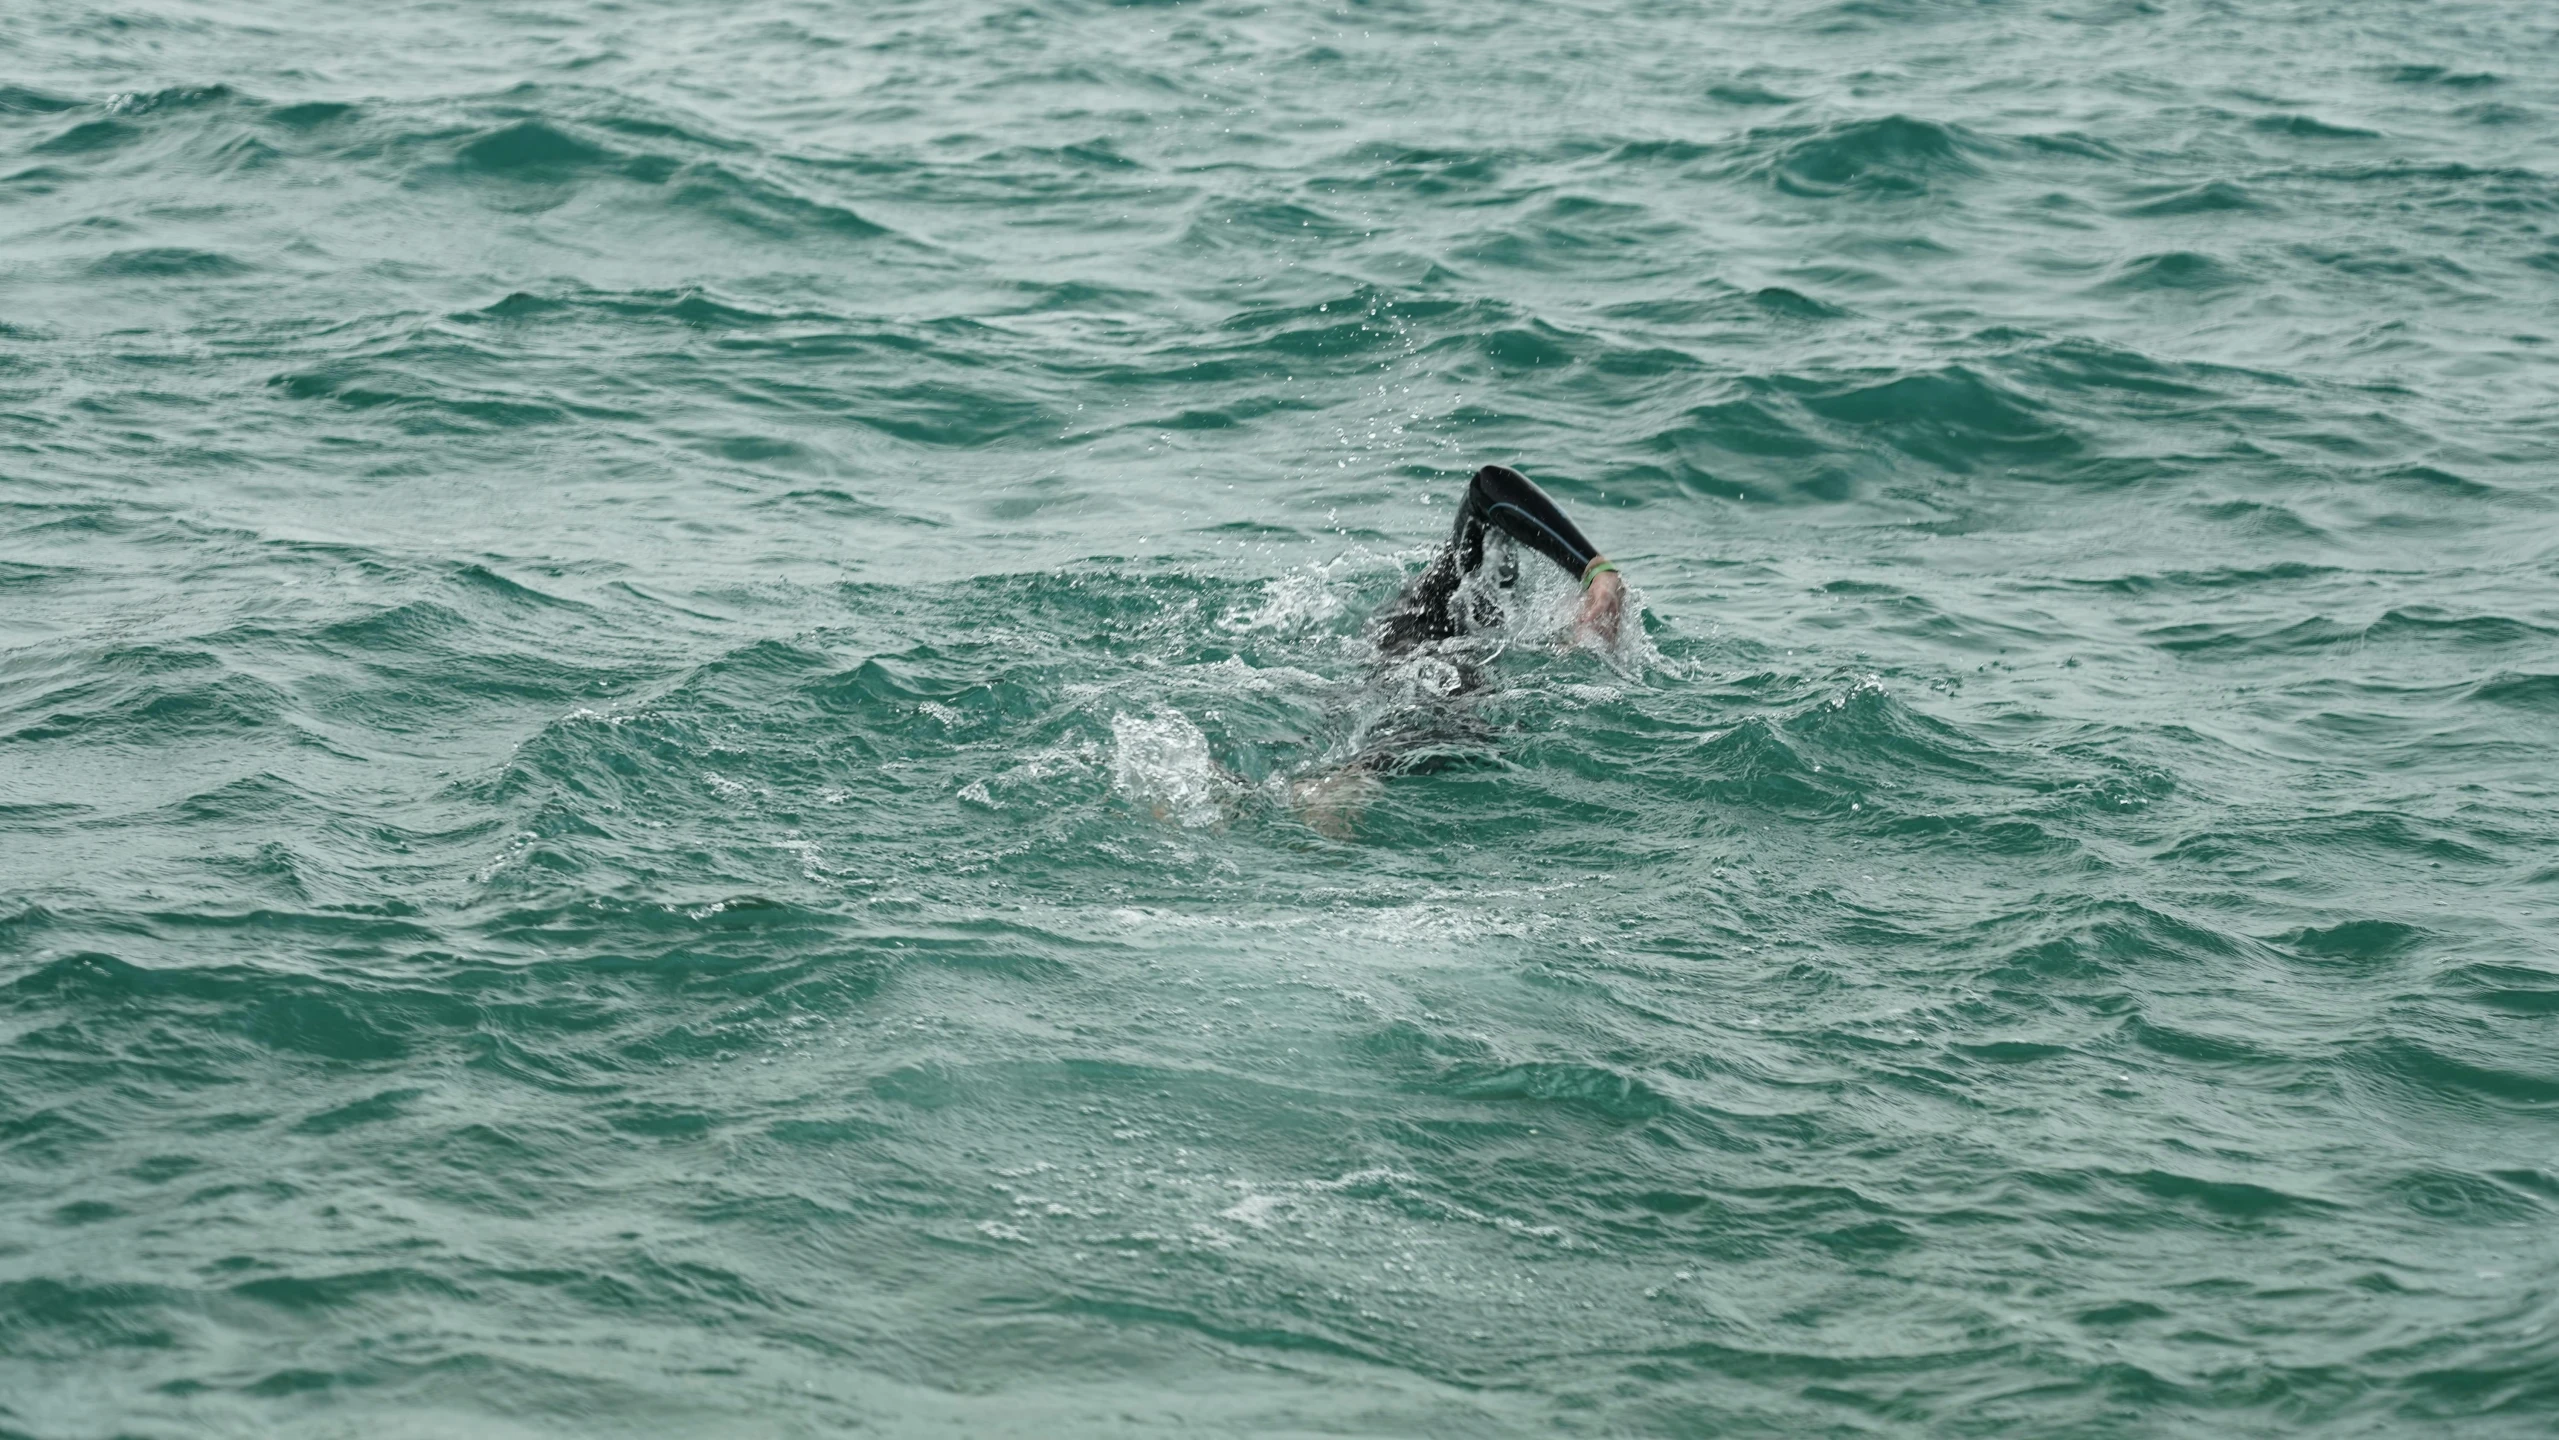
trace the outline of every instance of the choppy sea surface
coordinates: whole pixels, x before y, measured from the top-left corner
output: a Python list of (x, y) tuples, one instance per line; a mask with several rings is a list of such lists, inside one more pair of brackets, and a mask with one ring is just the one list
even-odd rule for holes
[[(73, 0), (0, 9), (0, 1436), (1532, 1435), (2547, 1435), (2559, 1421), (2559, 36), (2534, 3), (1553, 3), (280, 3)], [(1625, 567), (1641, 616), (1613, 652), (1570, 644), (1567, 582), (1533, 578), (1450, 763), (1384, 780), (1343, 836), (1288, 797), (1416, 703), (1362, 639), (1488, 461), (1535, 475)]]

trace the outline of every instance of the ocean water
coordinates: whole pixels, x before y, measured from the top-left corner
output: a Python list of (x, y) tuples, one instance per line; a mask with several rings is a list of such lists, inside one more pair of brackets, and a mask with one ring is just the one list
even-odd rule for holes
[[(2559, 365), (2559, 30), (2523, 0), (1250, 4), (67, 1), (0, 8), (0, 1436), (2543, 1436), (2559, 1426)], [(1570, 644), (1568, 582), (1535, 574), (1442, 766), (1369, 785), (1338, 836), (1288, 798), (1378, 730), (1437, 712), (1361, 638), (1487, 461), (1530, 472), (1625, 566), (1641, 621), (1612, 651)]]

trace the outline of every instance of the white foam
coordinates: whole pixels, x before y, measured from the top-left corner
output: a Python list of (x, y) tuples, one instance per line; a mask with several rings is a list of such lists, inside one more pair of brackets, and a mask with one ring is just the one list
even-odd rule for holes
[(1113, 716), (1113, 789), (1161, 819), (1190, 829), (1217, 825), (1227, 817), (1226, 803), (1237, 791), (1236, 779), (1213, 760), (1206, 738), (1194, 722), (1177, 710), (1163, 709), (1143, 718), (1122, 714)]
[(1099, 761), (1099, 748), (1089, 740), (1069, 741), (1018, 757), (1017, 764), (995, 775), (982, 777), (963, 787), (958, 793), (960, 800), (991, 810), (1002, 810), (1009, 799), (1037, 803), (1049, 780), (1088, 773)]
[(1230, 1220), (1261, 1230), (1270, 1230), (1274, 1214), (1293, 1204), (1289, 1197), (1260, 1194), (1251, 1194), (1234, 1205), (1217, 1213), (1219, 1218)]
[(1266, 582), (1258, 604), (1240, 603), (1228, 609), (1218, 620), (1219, 627), (1231, 633), (1293, 633), (1333, 619), (1343, 611), (1347, 600), (1329, 577), (1310, 569), (1293, 571)]

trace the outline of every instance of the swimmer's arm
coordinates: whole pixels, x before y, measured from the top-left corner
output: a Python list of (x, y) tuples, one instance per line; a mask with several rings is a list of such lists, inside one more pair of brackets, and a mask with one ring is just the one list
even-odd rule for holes
[(1616, 644), (1622, 620), (1625, 588), (1621, 575), (1601, 556), (1592, 562), (1593, 568), (1609, 565), (1592, 575), (1579, 611), (1576, 633), (1582, 638), (1605, 647)]

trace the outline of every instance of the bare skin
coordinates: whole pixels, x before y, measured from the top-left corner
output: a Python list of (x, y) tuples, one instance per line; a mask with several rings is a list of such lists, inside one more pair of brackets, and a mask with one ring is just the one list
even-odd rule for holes
[(1613, 569), (1598, 573), (1584, 595), (1577, 619), (1576, 634), (1583, 640), (1604, 647), (1613, 647), (1617, 641), (1622, 620), (1625, 586), (1621, 575)]

